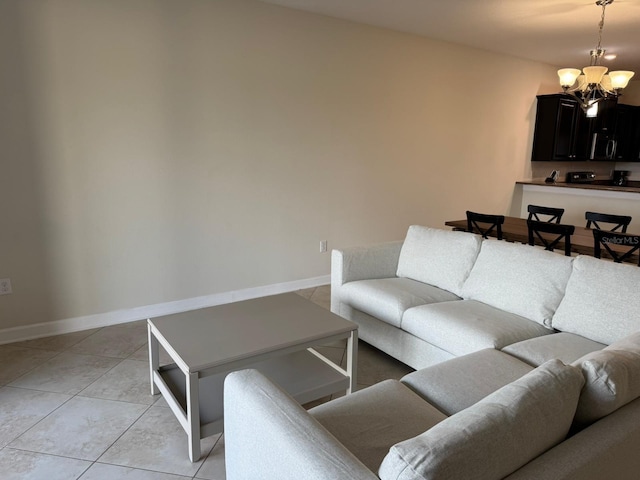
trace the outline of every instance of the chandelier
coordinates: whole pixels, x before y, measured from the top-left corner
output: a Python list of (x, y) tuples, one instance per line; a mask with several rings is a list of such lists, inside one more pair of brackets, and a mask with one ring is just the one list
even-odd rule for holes
[(608, 67), (597, 65), (606, 52), (601, 46), (606, 6), (611, 4), (615, 0), (597, 0), (595, 4), (602, 7), (601, 19), (599, 23), (598, 42), (596, 48), (590, 51), (590, 65), (585, 67), (581, 70), (573, 68), (564, 68), (557, 71), (564, 93), (572, 95), (578, 99), (582, 108), (589, 117), (596, 116), (597, 112), (598, 102), (605, 98), (619, 96), (622, 89), (626, 87), (633, 76), (634, 71), (613, 71), (608, 73)]

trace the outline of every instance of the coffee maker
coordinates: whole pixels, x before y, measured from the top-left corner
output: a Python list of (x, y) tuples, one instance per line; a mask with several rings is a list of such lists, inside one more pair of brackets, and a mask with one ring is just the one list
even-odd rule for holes
[(627, 178), (629, 174), (629, 171), (621, 170), (613, 170), (613, 173), (612, 184), (618, 186), (626, 186), (628, 182)]

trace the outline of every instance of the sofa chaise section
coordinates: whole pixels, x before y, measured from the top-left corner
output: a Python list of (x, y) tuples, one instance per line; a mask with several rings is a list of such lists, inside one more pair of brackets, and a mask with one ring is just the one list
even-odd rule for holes
[(603, 478), (622, 480), (636, 479), (640, 468), (637, 446), (640, 442), (640, 331), (566, 365), (556, 358), (534, 368), (501, 351), (488, 349), (456, 358), (410, 374), (400, 381), (388, 380), (306, 411), (274, 383), (255, 370), (232, 372), (225, 381), (225, 452), (228, 480), (290, 479), (331, 480), (339, 478), (397, 480), (458, 480), (462, 478), (524, 480), (599, 480)]

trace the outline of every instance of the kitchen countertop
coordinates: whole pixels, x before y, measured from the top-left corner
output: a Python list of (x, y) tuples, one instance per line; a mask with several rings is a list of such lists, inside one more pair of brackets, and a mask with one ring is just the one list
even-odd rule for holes
[(640, 194), (640, 182), (633, 181), (629, 181), (627, 186), (623, 186), (611, 185), (610, 180), (597, 180), (591, 183), (569, 183), (563, 182), (547, 183), (543, 180), (532, 180), (528, 181), (517, 181), (516, 184), (526, 185), (547, 186), (545, 187), (567, 188), (589, 190), (606, 191), (627, 192)]

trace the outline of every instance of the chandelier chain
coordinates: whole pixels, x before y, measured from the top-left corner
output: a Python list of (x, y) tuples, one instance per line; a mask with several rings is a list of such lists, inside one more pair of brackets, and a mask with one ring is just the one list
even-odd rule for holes
[(597, 51), (600, 51), (601, 49), (602, 35), (604, 26), (605, 18), (605, 12), (607, 4), (606, 2), (602, 2), (602, 10), (601, 19), (599, 23), (599, 33), (598, 38)]
[(595, 3), (602, 7), (601, 19), (598, 25), (599, 26), (598, 35), (598, 42), (596, 48), (590, 52), (591, 54), (591, 58), (590, 65), (594, 66), (598, 65), (599, 60), (604, 56), (605, 51), (602, 47), (602, 37), (605, 19), (605, 12), (606, 6), (610, 4), (614, 0), (599, 0)]

